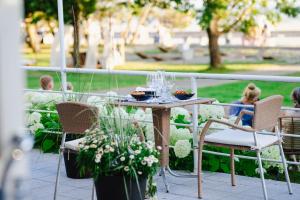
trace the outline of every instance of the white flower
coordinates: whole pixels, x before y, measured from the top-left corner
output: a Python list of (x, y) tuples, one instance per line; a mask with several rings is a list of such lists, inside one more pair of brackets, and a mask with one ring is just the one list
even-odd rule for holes
[[(202, 122), (212, 118), (213, 119), (220, 119), (224, 117), (225, 116), (225, 112), (223, 107), (221, 106), (213, 105), (209, 105), (201, 104), (199, 107), (199, 113), (201, 117)], [(218, 101), (214, 101), (217, 103), (218, 103)]]
[(114, 152), (115, 151), (114, 148), (110, 147), (109, 150), (110, 152)]
[(152, 117), (152, 109), (150, 108), (146, 108), (145, 112), (147, 116), (148, 115), (151, 115), (151, 119)]
[(93, 144), (92, 145), (91, 143), (90, 148), (97, 148), (97, 145)]
[(41, 103), (45, 103), (49, 102), (47, 96), (47, 95), (39, 93), (36, 93), (32, 96), (31, 101), (34, 105), (35, 104)]
[(126, 112), (124, 108), (120, 107), (115, 107), (112, 112), (112, 116), (118, 118), (116, 119), (120, 118), (121, 120), (124, 119), (128, 119), (129, 117), (128, 113)]
[(102, 156), (101, 154), (96, 154), (95, 158), (95, 162), (98, 163), (100, 163)]
[[(257, 174), (260, 174), (260, 169), (258, 168), (256, 168), (255, 171)], [(266, 173), (267, 172), (266, 169), (263, 168), (263, 173)]]
[(170, 128), (170, 144), (174, 146), (177, 141), (180, 140), (188, 140), (192, 138), (192, 134), (190, 133), (189, 129), (185, 128), (181, 128), (177, 129), (176, 126), (172, 125)]
[(39, 123), (35, 123), (34, 125), (29, 126), (29, 130), (33, 133), (37, 131), (39, 129), (44, 129), (44, 128), (43, 124)]
[(105, 149), (109, 149), (111, 147), (109, 145), (105, 145)]
[(103, 101), (101, 97), (97, 96), (90, 96), (89, 98), (88, 96), (87, 103), (88, 104), (95, 105), (102, 104)]
[(83, 149), (85, 150), (88, 150), (89, 148), (89, 146), (87, 145), (86, 146), (85, 145)]
[(153, 149), (154, 147), (154, 143), (151, 141), (147, 141), (146, 145), (148, 149)]
[[(262, 158), (269, 159), (277, 160), (281, 160), (281, 158), (280, 153), (278, 145), (274, 145), (269, 147), (268, 147), (263, 150), (261, 154)], [(284, 171), (282, 163), (271, 162), (267, 161), (263, 161), (263, 165), (264, 169), (267, 169), (271, 167), (276, 167), (278, 168), (280, 173), (284, 173), (282, 172)]]
[(31, 103), (33, 98), (34, 98), (35, 93), (33, 92), (26, 92), (24, 95), (24, 99), (26, 103)]
[(178, 140), (175, 145), (174, 148), (175, 155), (179, 158), (183, 158), (189, 155), (191, 151), (191, 145), (189, 141), (187, 140)]
[(124, 169), (124, 171), (128, 172), (129, 171), (129, 167), (127, 166), (125, 166)]
[(137, 109), (139, 110), (135, 110), (137, 111), (133, 114), (132, 119), (138, 122), (140, 126), (144, 126), (144, 122), (140, 122), (143, 121), (144, 121), (146, 117), (146, 113), (141, 109)]
[(28, 117), (27, 122), (28, 120), (28, 124), (32, 124), (31, 125), (35, 123), (39, 123), (41, 119), (42, 115), (41, 114), (37, 112), (35, 112), (31, 113)]
[(63, 99), (61, 94), (53, 93), (47, 93), (49, 94), (45, 94), (45, 96), (47, 100), (47, 102), (51, 102), (52, 101), (57, 102), (61, 102), (62, 100)]
[(140, 175), (142, 175), (142, 172), (140, 171), (136, 172)]
[(130, 155), (129, 157), (130, 159), (134, 159), (134, 155)]
[(117, 96), (118, 98), (118, 94), (116, 92), (110, 91), (106, 93), (105, 101), (108, 102), (112, 101), (116, 99)]
[(104, 152), (102, 147), (98, 148), (97, 152), (100, 154), (104, 154), (102, 153)]
[(135, 150), (134, 152), (136, 155), (141, 153), (141, 151), (139, 150)]
[(144, 160), (142, 160), (141, 163), (142, 165), (146, 165), (148, 163)]
[(125, 157), (123, 155), (120, 159), (122, 162), (125, 161)]
[(176, 108), (172, 108), (171, 111), (171, 118), (173, 119), (177, 119), (179, 115), (183, 115), (185, 120), (188, 120), (186, 121), (190, 120), (190, 115), (189, 111), (181, 107), (174, 107)]

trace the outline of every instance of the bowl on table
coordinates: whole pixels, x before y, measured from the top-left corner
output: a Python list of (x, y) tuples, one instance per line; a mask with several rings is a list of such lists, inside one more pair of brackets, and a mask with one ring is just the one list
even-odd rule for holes
[(156, 91), (155, 90), (151, 88), (137, 87), (135, 91), (133, 92), (143, 92), (146, 94), (144, 95), (154, 96), (152, 97), (156, 96), (155, 93), (156, 95)]
[(144, 92), (139, 91), (135, 91), (131, 93), (131, 96), (138, 101), (145, 101), (151, 98), (152, 96), (147, 94)]
[(179, 90), (175, 92), (174, 95), (177, 99), (182, 100), (187, 100), (194, 96), (194, 93), (189, 93), (185, 91), (181, 90)]

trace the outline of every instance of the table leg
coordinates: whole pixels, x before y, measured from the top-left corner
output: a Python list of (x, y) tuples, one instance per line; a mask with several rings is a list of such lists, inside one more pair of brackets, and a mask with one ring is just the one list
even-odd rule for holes
[(155, 143), (156, 147), (159, 146), (162, 148), (160, 152), (161, 153), (160, 158), (161, 169), (160, 170), (159, 175), (161, 175), (166, 189), (167, 194), (169, 191), (169, 186), (166, 177), (167, 166), (169, 165), (169, 145), (170, 125), (170, 109), (152, 109), (153, 120), (154, 132)]
[(159, 146), (162, 148), (160, 152), (161, 153), (160, 160), (161, 167), (167, 167), (169, 164), (169, 145), (170, 125), (170, 109), (152, 109), (153, 120), (154, 132), (155, 143), (156, 147)]

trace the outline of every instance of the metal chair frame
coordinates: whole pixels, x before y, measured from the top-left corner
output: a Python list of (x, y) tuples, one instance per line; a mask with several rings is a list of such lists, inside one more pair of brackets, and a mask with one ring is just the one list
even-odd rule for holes
[[(277, 142), (267, 145), (269, 146), (277, 144), (279, 148), (282, 162), (284, 169), (285, 176), (287, 183), (289, 194), (292, 194), (292, 190), (289, 177), (286, 160), (284, 154), (282, 144), (282, 140), (279, 129), (277, 123), (280, 112), (283, 97), (278, 95), (274, 95), (263, 100), (259, 101), (254, 104), (254, 112), (245, 110), (241, 111), (241, 112), (234, 124), (233, 124), (219, 120), (212, 119), (208, 120), (201, 133), (199, 143), (198, 166), (198, 198), (203, 198), (202, 183), (202, 153), (204, 144), (208, 144), (218, 146), (226, 147), (230, 148), (230, 160), (231, 178), (231, 182), (232, 186), (236, 186), (235, 170), (234, 155), (234, 149), (245, 150), (250, 150), (255, 151), (257, 155), (257, 159), (259, 167), (260, 174), (264, 197), (265, 200), (269, 199), (268, 198), (263, 169), (262, 165), (261, 152), (263, 148), (268, 146), (260, 147), (258, 141), (258, 135), (260, 131), (265, 130), (275, 130), (275, 134), (277, 135)], [(237, 129), (246, 132), (252, 133), (254, 141), (255, 146), (253, 147), (227, 144), (217, 143), (213, 143), (205, 141), (205, 137), (212, 123), (218, 123), (226, 125), (233, 129)], [(254, 123), (252, 128), (248, 128), (242, 127), (238, 125), (239, 122), (245, 114), (249, 114), (253, 115), (253, 119)], [(269, 116), (272, 114), (274, 116)]]
[[(64, 102), (56, 105), (57, 109), (60, 119), (61, 125), (62, 123), (63, 133), (61, 143), (59, 151), (59, 157), (55, 185), (54, 196), (54, 200), (58, 199), (57, 198), (58, 189), (60, 173), (61, 163), (62, 158), (65, 147), (66, 139), (66, 135), (71, 133), (74, 134), (83, 134), (86, 129), (94, 128), (99, 124), (98, 119), (98, 108), (93, 106), (75, 102)], [(92, 193), (92, 200), (94, 199), (94, 184), (93, 182)]]

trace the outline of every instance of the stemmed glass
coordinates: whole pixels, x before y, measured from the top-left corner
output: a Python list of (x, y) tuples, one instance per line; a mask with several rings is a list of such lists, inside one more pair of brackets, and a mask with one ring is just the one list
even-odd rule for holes
[(169, 74), (171, 75), (166, 76), (166, 82), (165, 86), (167, 91), (166, 91), (168, 96), (170, 100), (173, 100), (172, 91), (172, 90), (175, 85), (175, 75), (173, 74)]
[(169, 101), (173, 99), (171, 92), (171, 91), (175, 84), (175, 77), (173, 74), (169, 75), (166, 75), (165, 72), (161, 71), (156, 72), (158, 73), (147, 75), (147, 84), (148, 88), (153, 89), (155, 92), (155, 96), (156, 96), (160, 97), (158, 99), (154, 98), (153, 100), (154, 102), (159, 101)]

